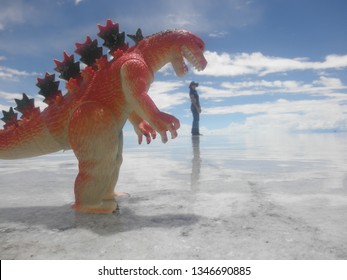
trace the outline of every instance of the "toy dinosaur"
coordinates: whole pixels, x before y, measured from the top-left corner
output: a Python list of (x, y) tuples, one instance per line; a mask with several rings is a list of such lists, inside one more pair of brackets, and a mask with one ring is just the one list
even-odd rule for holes
[(60, 78), (66, 80), (67, 92), (64, 96), (59, 89), (59, 81), (55, 81), (55, 75), (47, 73), (43, 78), (38, 78), (37, 85), (40, 89), (39, 94), (44, 96), (44, 102), (49, 105), (41, 112), (34, 104), (34, 100), (23, 93), (22, 100), (15, 99), (17, 106), (15, 110), (22, 114), (19, 121), (12, 106), (8, 112), (3, 111), (4, 128), (0, 130), (0, 159), (16, 159), (47, 154), (63, 150), (72, 149), (78, 160), (79, 172), (75, 180), (74, 190), (75, 198), (74, 208), (78, 211), (100, 213), (112, 213), (117, 207), (114, 191), (122, 161), (122, 148), (123, 142), (122, 129), (127, 119), (131, 121), (138, 136), (139, 145), (144, 135), (148, 143), (157, 136), (155, 130), (160, 134), (163, 143), (167, 142), (167, 131), (171, 133), (172, 138), (176, 137), (180, 123), (175, 117), (160, 111), (147, 93), (154, 78), (154, 73), (166, 64), (171, 63), (177, 75), (182, 77), (188, 70), (183, 58), (188, 60), (198, 71), (203, 70), (207, 63), (203, 55), (204, 45), (202, 40), (190, 32), (183, 30), (165, 31), (143, 38), (141, 30), (137, 31), (136, 35), (127, 35), (137, 43), (131, 47), (125, 41), (125, 32), (120, 33), (118, 24), (108, 20), (105, 26), (99, 25), (99, 35), (104, 41), (104, 46), (109, 48), (109, 55), (103, 55), (103, 48), (98, 46), (97, 40), (92, 40), (88, 35), (85, 43), (77, 43), (75, 52), (81, 56), (80, 60), (86, 67), (80, 71), (80, 63), (74, 61), (74, 56), (65, 54), (62, 62), (55, 60), (55, 70), (60, 73)]

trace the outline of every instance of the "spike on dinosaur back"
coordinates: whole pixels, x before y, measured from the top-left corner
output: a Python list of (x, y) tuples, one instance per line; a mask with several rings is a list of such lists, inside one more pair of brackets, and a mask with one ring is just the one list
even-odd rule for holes
[(51, 74), (47, 73), (43, 79), (39, 78), (36, 80), (38, 81), (36, 85), (40, 88), (39, 94), (45, 97), (44, 102), (49, 105), (53, 102), (61, 99), (62, 95), (60, 90), (58, 90), (59, 85), (59, 81), (55, 81), (55, 74)]
[(88, 35), (84, 43), (76, 43), (76, 48), (75, 53), (79, 54), (81, 56), (80, 60), (84, 63), (90, 66), (95, 63), (95, 61), (103, 55), (102, 51), (102, 47), (98, 47), (98, 44), (96, 39), (92, 40)]
[(95, 72), (91, 66), (87, 66), (81, 73), (82, 78), (83, 76), (83, 81), (85, 82), (89, 82), (93, 76)]
[(5, 123), (4, 128), (7, 129), (11, 127), (16, 127), (18, 125), (18, 121), (17, 118), (18, 114), (14, 112), (13, 107), (10, 107), (9, 112), (2, 110), (3, 116), (4, 117), (0, 119)]
[(15, 99), (15, 101), (17, 105), (16, 109), (15, 107), (14, 109), (22, 114), (22, 119), (29, 119), (32, 114), (37, 113), (39, 112), (39, 108), (35, 108), (34, 101), (34, 99), (29, 99), (27, 95), (24, 92), (21, 100), (17, 99)]
[(100, 70), (105, 68), (108, 63), (107, 57), (105, 56), (104, 56), (100, 57), (100, 58), (96, 60), (97, 69)]
[(139, 28), (138, 28), (135, 35), (127, 34), (128, 37), (134, 41), (136, 45), (144, 38), (142, 34), (142, 30)]
[(80, 86), (78, 79), (72, 78), (66, 83), (66, 89), (67, 89), (69, 93), (77, 93)]
[(55, 63), (57, 67), (54, 70), (60, 73), (60, 78), (65, 80), (67, 81), (71, 78), (75, 78), (80, 72), (80, 65), (79, 61), (75, 62), (74, 57), (74, 55), (69, 56), (65, 51), (64, 54), (64, 60), (62, 61), (54, 60)]
[(107, 20), (106, 24), (105, 26), (99, 25), (98, 26), (98, 27), (100, 31), (97, 35), (104, 40), (103, 46), (107, 47), (110, 51), (110, 53), (118, 49), (124, 50), (125, 51), (129, 47), (127, 43), (125, 43), (125, 32), (119, 32), (119, 25), (118, 23), (114, 23), (110, 20)]

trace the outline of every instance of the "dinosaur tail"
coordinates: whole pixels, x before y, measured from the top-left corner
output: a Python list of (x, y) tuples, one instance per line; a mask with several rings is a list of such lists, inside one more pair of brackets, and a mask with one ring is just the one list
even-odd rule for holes
[(17, 125), (0, 130), (0, 159), (17, 159), (38, 156), (58, 151), (62, 149), (61, 145), (57, 142), (55, 140), (50, 133), (40, 113), (29, 121), (20, 121)]

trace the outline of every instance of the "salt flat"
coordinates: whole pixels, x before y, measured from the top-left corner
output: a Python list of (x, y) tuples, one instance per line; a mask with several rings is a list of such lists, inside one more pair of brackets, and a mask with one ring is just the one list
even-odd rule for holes
[(239, 135), (227, 136), (207, 135), (199, 137), (182, 136), (163, 145), (158, 139), (149, 145), (137, 146), (135, 136), (126, 138), (123, 163), (116, 191), (128, 193), (118, 198), (119, 210), (116, 214), (104, 215), (75, 213), (71, 208), (73, 201), (73, 184), (77, 171), (77, 162), (71, 151), (30, 159), (10, 161), (0, 160), (0, 259), (347, 259), (347, 134), (330, 134), (272, 135)]

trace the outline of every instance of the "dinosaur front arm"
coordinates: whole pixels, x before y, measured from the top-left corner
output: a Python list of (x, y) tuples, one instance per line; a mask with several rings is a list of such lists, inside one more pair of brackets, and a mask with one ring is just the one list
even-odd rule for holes
[(178, 119), (168, 114), (161, 112), (147, 93), (149, 86), (153, 79), (151, 71), (143, 61), (139, 59), (130, 59), (124, 63), (121, 68), (121, 74), (122, 88), (127, 101), (131, 106), (133, 111), (146, 121), (161, 135), (162, 141), (165, 144), (168, 140), (166, 131), (170, 131), (172, 139), (177, 137), (177, 130), (180, 125)]
[(129, 120), (132, 124), (136, 133), (138, 136), (138, 143), (141, 144), (142, 142), (143, 136), (145, 136), (147, 144), (151, 143), (151, 139), (155, 139), (156, 137), (156, 133), (154, 129), (144, 120), (137, 114), (134, 112), (132, 112), (129, 116), (128, 118)]

